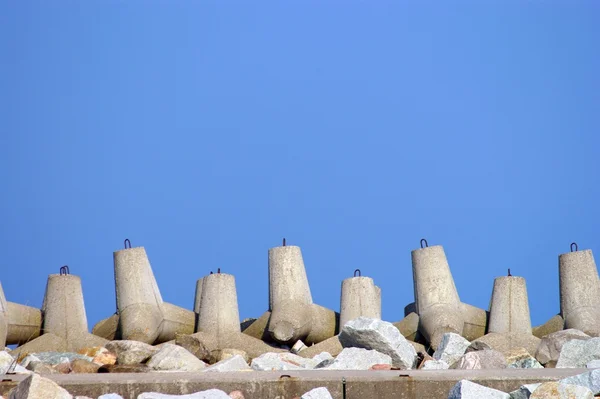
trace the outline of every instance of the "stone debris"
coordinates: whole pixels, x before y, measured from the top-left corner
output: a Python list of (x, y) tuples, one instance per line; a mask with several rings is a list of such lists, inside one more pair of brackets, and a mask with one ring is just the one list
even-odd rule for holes
[(290, 350), (291, 353), (297, 354), (303, 350), (307, 348), (307, 346), (300, 340), (298, 340), (292, 347)]
[(539, 345), (535, 354), (536, 358), (543, 366), (552, 361), (557, 362), (563, 346), (566, 342), (573, 340), (589, 340), (591, 337), (579, 330), (573, 329), (568, 329), (549, 334), (543, 337)]
[(415, 349), (392, 323), (387, 322), (377, 319), (362, 317), (346, 322), (339, 335), (339, 340), (344, 348), (356, 347), (376, 351), (390, 356), (394, 367), (401, 369), (411, 369), (416, 366), (417, 354)]
[(22, 374), (26, 374), (32, 372), (21, 365), (19, 365), (16, 361), (8, 352), (4, 351), (0, 351), (0, 375), (9, 372)]
[(263, 371), (292, 370), (312, 369), (317, 363), (311, 359), (307, 359), (291, 353), (276, 353), (270, 352), (253, 359), (251, 363), (252, 370)]
[(538, 338), (530, 334), (516, 333), (489, 333), (473, 341), (474, 342), (479, 342), (488, 346), (493, 349), (506, 355), (507, 353), (516, 348), (525, 348), (530, 353), (535, 353), (541, 340)]
[(224, 349), (219, 349), (211, 351), (208, 361), (213, 364), (232, 357), (238, 355), (242, 357), (248, 363), (250, 359), (246, 351), (230, 348), (222, 348)]
[(593, 393), (588, 388), (581, 386), (566, 384), (559, 382), (553, 381), (551, 382), (546, 382), (542, 384), (534, 390), (529, 399), (593, 399)]
[(442, 338), (433, 356), (434, 360), (440, 360), (451, 366), (461, 358), (465, 354), (466, 350), (470, 345), (471, 343), (460, 335), (455, 333), (445, 333)]
[(523, 385), (517, 390), (510, 392), (510, 395), (511, 399), (529, 399), (534, 390), (541, 385), (541, 383), (537, 383), (535, 384), (527, 384)]
[[(191, 353), (199, 359), (206, 362), (210, 362), (210, 353), (202, 341), (196, 337), (192, 335), (184, 335), (178, 334), (175, 340), (175, 344), (182, 347)], [(212, 363), (215, 363), (224, 359), (219, 359)]]
[(581, 386), (585, 387), (591, 390), (594, 395), (600, 394), (600, 369), (596, 369), (580, 374), (573, 376), (567, 377), (559, 381), (560, 383)]
[(568, 341), (564, 343), (560, 352), (558, 360), (556, 364), (556, 368), (584, 368), (589, 361), (600, 359), (600, 337), (598, 338), (591, 338), (587, 340), (579, 340), (579, 339)]
[(81, 359), (76, 359), (71, 362), (70, 367), (72, 373), (96, 373), (101, 366), (93, 362)]
[(307, 392), (301, 396), (301, 399), (333, 399), (329, 391), (324, 387), (318, 387)]
[(229, 395), (223, 391), (216, 389), (209, 389), (211, 390), (202, 391), (190, 394), (182, 395), (174, 395), (151, 392), (142, 393), (136, 397), (139, 399), (232, 399)]
[(15, 389), (11, 391), (10, 399), (73, 399), (72, 395), (53, 381), (34, 373), (31, 374), (31, 375), (19, 383)]
[(419, 369), (424, 370), (438, 370), (449, 369), (450, 366), (444, 361), (442, 360), (426, 360), (425, 362), (424, 360), (422, 367)]
[(512, 350), (506, 354), (507, 368), (517, 368), (521, 369), (530, 368), (543, 368), (543, 366), (523, 348), (517, 348)]
[(26, 369), (29, 370), (39, 374), (54, 374), (59, 373), (50, 365), (48, 365), (38, 360), (36, 361), (32, 361), (28, 362)]
[(456, 369), (468, 370), (481, 369), (502, 369), (507, 367), (506, 359), (502, 353), (494, 350), (485, 350), (479, 351), (465, 353), (451, 368)]
[(449, 399), (511, 399), (509, 394), (471, 382), (467, 380), (461, 380), (451, 388), (448, 398)]
[(250, 371), (252, 370), (241, 355), (237, 355), (225, 359), (203, 370), (203, 372), (212, 372), (235, 371)]
[(170, 371), (199, 371), (206, 368), (206, 364), (184, 348), (173, 344), (166, 343), (161, 346), (160, 350), (149, 359), (147, 363), (147, 366), (155, 370)]
[(390, 356), (376, 351), (362, 348), (345, 348), (329, 366), (322, 368), (329, 370), (368, 370), (373, 366), (377, 364), (387, 364), (392, 365), (392, 360)]

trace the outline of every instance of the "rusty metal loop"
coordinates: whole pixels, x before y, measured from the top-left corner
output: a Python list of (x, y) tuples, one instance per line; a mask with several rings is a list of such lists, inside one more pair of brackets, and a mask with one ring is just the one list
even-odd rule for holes
[(60, 275), (69, 275), (70, 273), (69, 267), (67, 265), (60, 267)]
[(125, 239), (124, 241), (124, 245), (125, 249), (131, 249), (131, 243), (129, 239)]
[(506, 276), (510, 276), (508, 277), (512, 276), (510, 268), (508, 268), (508, 275)]
[(574, 242), (570, 244), (570, 251), (573, 252), (574, 252), (573, 247), (575, 247), (575, 252), (578, 251), (578, 247), (577, 243)]
[(213, 273), (213, 271), (210, 271), (211, 276)]
[(286, 238), (283, 238), (283, 244), (282, 244), (285, 248), (286, 244)]
[(354, 277), (357, 277), (357, 273), (358, 273), (358, 277), (361, 277), (361, 273), (360, 269), (355, 269), (354, 273)]
[(217, 270), (218, 275), (219, 274), (221, 273), (221, 269), (219, 267)]
[(426, 247), (428, 247), (428, 243), (426, 239), (424, 239), (424, 238), (420, 240), (420, 245), (422, 249)]

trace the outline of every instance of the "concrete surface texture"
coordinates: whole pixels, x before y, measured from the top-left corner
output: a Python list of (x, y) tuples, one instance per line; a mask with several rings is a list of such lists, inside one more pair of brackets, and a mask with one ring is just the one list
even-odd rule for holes
[(340, 321), (341, 328), (349, 321), (362, 316), (372, 318), (381, 318), (381, 298), (380, 290), (376, 287), (372, 278), (359, 276), (343, 280), (341, 288)]
[(274, 306), (279, 303), (290, 301), (301, 304), (313, 304), (312, 297), (300, 247), (296, 246), (280, 246), (269, 249), (268, 254), (269, 288), (269, 310), (273, 310)]
[[(583, 373), (587, 369), (537, 369), (519, 370), (513, 369), (489, 370), (417, 370), (391, 371), (313, 370), (273, 372), (268, 371), (256, 372), (236, 372), (202, 373), (185, 372), (171, 373), (99, 374), (54, 374), (46, 376), (73, 394), (94, 397), (109, 393), (118, 393), (125, 399), (136, 399), (139, 394), (145, 392), (161, 392), (171, 394), (184, 394), (216, 388), (226, 392), (241, 391), (246, 399), (285, 398), (299, 397), (306, 392), (318, 387), (326, 387), (334, 398), (357, 399), (361, 398), (392, 399), (414, 399), (418, 398), (447, 399), (450, 389), (459, 381), (464, 379), (505, 392), (511, 392), (526, 384), (553, 381)], [(27, 375), (6, 375), (0, 385), (0, 394), (8, 398), (8, 392), (21, 381), (27, 378)]]
[(6, 346), (7, 328), (8, 330), (7, 319), (7, 302), (3, 290), (1, 283), (0, 284), (0, 348), (4, 348)]
[(515, 333), (532, 334), (531, 322), (526, 284), (524, 277), (510, 276), (504, 276), (495, 278), (490, 306), (490, 315), (488, 331), (494, 333)]
[(571, 328), (580, 330), (591, 336), (600, 336), (600, 282), (594, 258), (591, 250), (575, 250), (575, 251), (559, 255), (560, 306), (562, 315), (565, 321), (565, 328)]
[(238, 305), (235, 279), (233, 275), (222, 273), (214, 273), (203, 278), (203, 284), (197, 330), (211, 334), (234, 333), (241, 333)]

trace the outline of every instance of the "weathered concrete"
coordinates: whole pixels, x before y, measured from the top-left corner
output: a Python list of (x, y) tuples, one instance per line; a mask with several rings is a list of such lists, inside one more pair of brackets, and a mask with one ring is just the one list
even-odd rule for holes
[(195, 320), (194, 331), (198, 331), (198, 326), (200, 310), (201, 305), (202, 293), (204, 278), (201, 278), (197, 280), (194, 300), (194, 306)]
[(558, 331), (562, 330), (564, 326), (564, 320), (561, 315), (556, 315), (551, 317), (547, 322), (541, 325), (532, 328), (532, 334), (537, 337), (540, 338)]
[[(443, 370), (371, 371), (289, 370), (281, 372), (263, 372), (179, 373), (86, 374), (48, 375), (47, 377), (66, 389), (73, 395), (82, 395), (94, 397), (109, 393), (118, 393), (126, 399), (136, 399), (141, 392), (159, 392), (171, 394), (182, 394), (216, 388), (228, 392), (236, 390), (242, 391), (246, 399), (283, 398), (293, 398), (318, 387), (326, 387), (334, 398), (342, 398), (343, 385), (342, 378), (346, 380), (345, 388), (347, 399), (388, 399), (421, 399), (426, 391), (428, 399), (446, 399), (450, 390), (458, 381), (465, 379), (495, 389), (508, 392), (518, 389), (521, 385), (539, 382), (554, 381), (588, 371), (587, 369), (531, 369), (527, 370), (506, 369), (502, 370)], [(0, 384), (0, 395), (7, 396), (8, 391), (27, 376), (7, 375)]]
[(582, 250), (561, 254), (559, 258), (560, 298), (561, 314), (565, 321), (565, 328), (580, 330), (591, 336), (600, 336), (600, 282), (595, 262), (591, 250)]
[(332, 356), (336, 356), (344, 349), (339, 339), (339, 335), (336, 335), (307, 348), (298, 353), (299, 356), (307, 358), (311, 358), (323, 352), (329, 352)]
[(7, 304), (1, 283), (0, 284), (0, 350), (6, 346), (6, 340), (8, 327), (7, 322), (7, 314), (8, 310), (7, 308)]
[(485, 310), (465, 303), (460, 303), (460, 310), (463, 315), (464, 323), (462, 336), (470, 341), (485, 335), (488, 322), (488, 314)]
[(349, 321), (361, 317), (381, 319), (381, 299), (377, 289), (372, 278), (359, 276), (346, 279), (342, 281), (341, 292), (340, 319), (340, 329)]
[(271, 312), (267, 311), (246, 328), (242, 330), (243, 333), (266, 342), (273, 340), (268, 332), (268, 326), (270, 318)]
[(408, 314), (401, 320), (392, 324), (398, 329), (405, 338), (415, 342), (418, 334), (419, 322), (419, 318), (418, 313), (412, 312)]
[(268, 254), (269, 286), (269, 310), (272, 310), (279, 303), (289, 301), (296, 302), (300, 304), (313, 304), (312, 297), (300, 247), (296, 246), (280, 246), (269, 249)]
[(203, 278), (203, 285), (201, 297), (200, 311), (198, 317), (198, 330), (209, 334), (236, 333), (241, 333), (237, 296), (235, 279), (233, 275), (222, 273), (211, 274)]
[(48, 277), (42, 310), (44, 315), (43, 324), (43, 335), (18, 347), (13, 354), (49, 351), (76, 351), (87, 347), (102, 346), (109, 341), (89, 333), (80, 276), (66, 274), (52, 274)]
[(6, 308), (7, 310), (5, 314), (7, 328), (6, 337), (6, 345), (19, 344), (27, 342), (40, 336), (42, 328), (42, 313), (40, 309), (8, 301), (6, 301)]
[(250, 359), (257, 357), (268, 352), (284, 352), (284, 350), (273, 347), (260, 340), (242, 333), (224, 333), (217, 335), (209, 334), (202, 332), (198, 332), (191, 335), (193, 337), (199, 340), (206, 348), (210, 352), (226, 349), (233, 349), (245, 351)]
[(504, 276), (495, 278), (494, 283), (490, 308), (490, 316), (488, 328), (488, 332), (499, 333), (515, 333), (532, 334), (532, 331), (526, 284), (524, 277), (510, 276)]

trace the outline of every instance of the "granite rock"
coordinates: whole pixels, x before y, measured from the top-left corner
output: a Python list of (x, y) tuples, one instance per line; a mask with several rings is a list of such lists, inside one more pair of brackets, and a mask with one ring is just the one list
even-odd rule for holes
[(330, 365), (323, 368), (330, 370), (368, 370), (373, 366), (377, 364), (386, 364), (393, 365), (390, 355), (380, 353), (374, 350), (369, 350), (362, 348), (355, 348), (344, 348), (342, 351)]
[(460, 380), (457, 384), (452, 387), (449, 393), (448, 399), (510, 399), (510, 395), (504, 392), (490, 388), (465, 380)]
[(591, 337), (579, 330), (573, 329), (567, 329), (544, 336), (539, 344), (535, 354), (536, 359), (543, 365), (553, 361), (557, 362), (563, 346), (566, 342), (574, 340), (589, 340)]
[(593, 399), (593, 393), (588, 388), (580, 386), (560, 383), (560, 382), (553, 381), (543, 383), (538, 387), (534, 391), (528, 399)]
[(183, 348), (183, 347), (168, 343), (162, 345), (159, 351), (150, 358), (147, 363), (148, 367), (156, 370), (169, 371), (199, 371), (206, 368), (206, 364), (191, 353)]
[(469, 347), (471, 343), (460, 335), (455, 333), (445, 333), (442, 338), (433, 356), (434, 359), (443, 361), (450, 366), (456, 362), (464, 355), (467, 348)]

